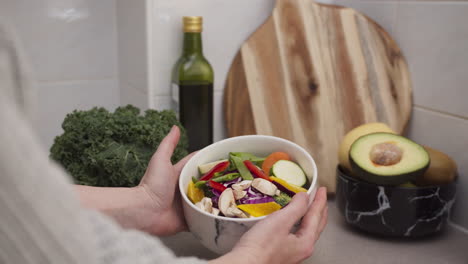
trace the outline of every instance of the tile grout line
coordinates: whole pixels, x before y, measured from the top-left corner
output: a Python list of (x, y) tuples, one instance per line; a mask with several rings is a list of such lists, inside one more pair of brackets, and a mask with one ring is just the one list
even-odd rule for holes
[[(133, 90), (137, 91), (137, 93), (144, 96), (148, 96), (148, 97), (150, 96), (141, 89), (136, 88), (134, 85), (129, 82), (128, 82), (125, 80), (120, 80), (120, 83), (121, 81), (123, 85), (127, 87), (132, 89)], [(148, 92), (147, 90), (146, 92)]]
[(38, 80), (34, 83), (36, 83), (36, 85), (42, 85), (61, 84), (67, 84), (85, 82), (105, 81), (119, 81), (118, 77), (109, 77), (111, 76), (108, 77), (92, 79), (79, 79), (59, 80)]
[(451, 113), (450, 112), (446, 112), (441, 110), (438, 110), (433, 108), (420, 105), (414, 104), (413, 107), (432, 112), (447, 116), (449, 116), (455, 118), (461, 119), (465, 121), (468, 121), (468, 117)]
[(154, 54), (154, 50), (153, 49), (155, 44), (153, 42), (154, 40), (153, 31), (156, 27), (154, 21), (153, 11), (156, 12), (157, 7), (157, 3), (149, 0), (145, 0), (145, 8), (146, 12), (145, 15), (146, 39), (145, 37), (146, 59), (147, 75), (146, 77), (147, 81), (147, 85), (146, 89), (148, 97), (147, 100), (147, 104), (149, 108), (155, 108), (154, 101), (155, 95), (154, 86), (156, 83), (156, 78), (154, 75), (154, 70), (155, 70), (153, 58)]
[(119, 2), (115, 1), (113, 3), (114, 7), (113, 14), (113, 29), (114, 33), (115, 49), (115, 55), (114, 53), (115, 59), (115, 66), (114, 64), (116, 75), (116, 84), (118, 92), (117, 97), (118, 95), (118, 100), (119, 104), (121, 103), (120, 74), (120, 69), (121, 67), (120, 62), (119, 49), (121, 45), (119, 45), (119, 40), (118, 19), (118, 3)]

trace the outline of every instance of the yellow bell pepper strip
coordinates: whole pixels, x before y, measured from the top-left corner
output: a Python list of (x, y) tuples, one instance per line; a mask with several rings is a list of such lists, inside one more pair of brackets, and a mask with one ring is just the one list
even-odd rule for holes
[(255, 217), (265, 216), (274, 212), (281, 209), (281, 206), (275, 202), (267, 202), (269, 203), (251, 204), (242, 204), (237, 206), (238, 208), (251, 215)]
[[(280, 185), (285, 188), (294, 193), (294, 194), (300, 192), (306, 192), (308, 191), (304, 188), (289, 183), (282, 179), (272, 176), (270, 177), (269, 177), (274, 183), (278, 183), (279, 184), (274, 184), (282, 191), (283, 191), (281, 187), (278, 185)], [(286, 190), (285, 192), (287, 192)]]
[(196, 185), (191, 181), (188, 186), (187, 195), (188, 197), (194, 204), (202, 200), (205, 196), (204, 197), (204, 192), (200, 189), (194, 186)]

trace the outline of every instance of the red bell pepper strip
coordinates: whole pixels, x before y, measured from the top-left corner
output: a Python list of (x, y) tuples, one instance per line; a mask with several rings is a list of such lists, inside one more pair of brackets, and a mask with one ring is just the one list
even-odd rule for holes
[(227, 169), (230, 164), (229, 160), (224, 162), (222, 162), (216, 165), (209, 171), (203, 176), (200, 179), (200, 181), (207, 181), (211, 179), (214, 175), (215, 173), (220, 172), (221, 172)]
[(212, 180), (209, 181), (209, 186), (218, 191), (221, 193), (228, 188), (223, 185), (223, 184), (216, 182)]
[(265, 175), (263, 171), (258, 168), (249, 160), (245, 160), (244, 163), (248, 170), (252, 173), (254, 177), (259, 178), (265, 179), (266, 180), (271, 181), (271, 179), (267, 176)]

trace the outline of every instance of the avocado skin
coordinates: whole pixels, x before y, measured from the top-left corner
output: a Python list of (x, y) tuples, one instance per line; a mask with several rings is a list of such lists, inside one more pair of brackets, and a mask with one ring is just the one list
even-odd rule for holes
[(418, 170), (407, 173), (392, 175), (382, 176), (377, 174), (371, 173), (360, 167), (356, 163), (349, 154), (349, 160), (353, 171), (353, 175), (359, 178), (368, 182), (377, 184), (382, 185), (397, 185), (416, 180), (419, 177), (424, 174), (429, 167), (430, 163), (429, 161), (426, 166)]

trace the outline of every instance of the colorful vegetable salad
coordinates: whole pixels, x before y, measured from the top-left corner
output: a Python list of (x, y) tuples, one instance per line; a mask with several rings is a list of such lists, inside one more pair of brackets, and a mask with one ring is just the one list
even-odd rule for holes
[(240, 152), (231, 152), (228, 159), (216, 161), (198, 166), (200, 177), (193, 177), (188, 187), (187, 196), (199, 209), (210, 214), (228, 217), (242, 218), (257, 217), (267, 215), (286, 206), (297, 192), (306, 192), (307, 178), (302, 169), (298, 164), (290, 160), (289, 155), (283, 152), (275, 152), (265, 157), (258, 157), (250, 153)]

